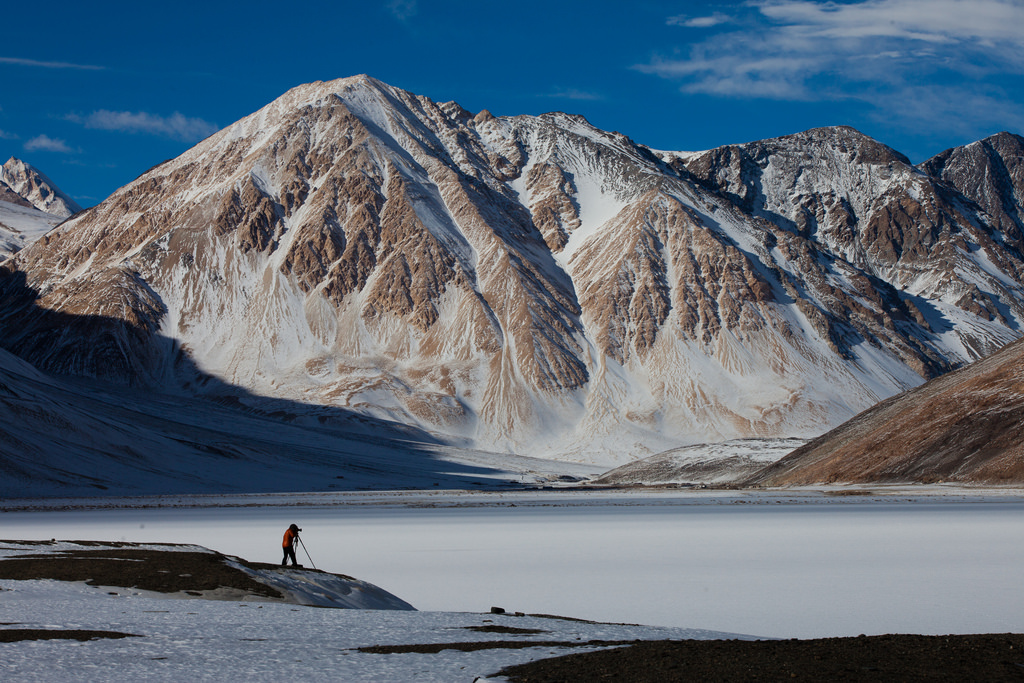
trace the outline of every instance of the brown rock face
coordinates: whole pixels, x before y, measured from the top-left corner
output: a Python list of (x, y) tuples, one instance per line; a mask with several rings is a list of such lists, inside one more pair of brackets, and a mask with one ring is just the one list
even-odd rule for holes
[[(762, 329), (767, 312), (760, 305), (774, 300), (772, 289), (748, 258), (726, 240), (703, 224), (693, 211), (674, 198), (653, 190), (620, 214), (609, 227), (609, 239), (588, 241), (573, 257), (573, 273), (579, 287), (581, 305), (601, 352), (623, 364), (631, 355), (645, 356), (661, 333), (707, 345), (725, 328), (741, 335)], [(666, 323), (675, 306), (676, 313), (671, 322)]]
[[(904, 156), (848, 128), (827, 128), (771, 140), (715, 150), (688, 158), (684, 168), (706, 187), (733, 200), (747, 212), (771, 221), (772, 240), (782, 249), (814, 256), (802, 259), (796, 278), (813, 287), (835, 289), (835, 270), (847, 271), (861, 283), (866, 275), (887, 301), (863, 306), (864, 287), (843, 286), (844, 295), (821, 294), (815, 302), (833, 322), (853, 324), (860, 338), (895, 337), (901, 359), (929, 379), (951, 367), (892, 323), (910, 319), (927, 327), (929, 323), (916, 302), (920, 298), (952, 304), (965, 312), (985, 318), (1000, 316), (991, 294), (1009, 306), (1015, 318), (1021, 315), (1019, 283), (1024, 275), (1020, 253), (990, 220), (973, 218), (972, 209), (938, 175), (928, 176), (911, 166)], [(979, 358), (1013, 337), (987, 341), (964, 330), (964, 342)], [(1009, 277), (1010, 284), (981, 263), (964, 263), (964, 253), (981, 252)], [(1002, 203), (1012, 207), (1020, 198), (1002, 184)], [(835, 324), (829, 323), (829, 336), (841, 352), (846, 345), (835, 335)], [(921, 168), (939, 173), (943, 167), (935, 159)]]
[(879, 400), (987, 353), (1018, 336), (1024, 313), (1023, 262), (1007, 238), (1020, 196), (999, 185), (1007, 210), (1000, 224), (947, 180), (913, 168), (902, 155), (850, 129), (825, 129), (697, 154), (659, 156), (622, 135), (598, 130), (580, 117), (557, 113), (534, 117), (497, 117), (416, 96), (363, 76), (300, 87), (143, 176), (24, 250), (9, 264), (0, 306), (0, 344), (48, 370), (193, 391), (236, 392), (340, 407), (434, 431), (445, 439), (482, 448), (616, 462), (687, 443), (751, 436), (814, 436)]
[(24, 207), (31, 207), (33, 206), (28, 200), (24, 198), (5, 183), (0, 180), (0, 201), (1, 201)]
[(581, 223), (572, 197), (576, 194), (576, 189), (560, 167), (544, 163), (532, 166), (529, 171), (526, 186), (528, 191), (535, 193), (538, 198), (530, 207), (534, 223), (544, 237), (545, 242), (552, 252), (558, 252), (566, 246), (569, 236)]

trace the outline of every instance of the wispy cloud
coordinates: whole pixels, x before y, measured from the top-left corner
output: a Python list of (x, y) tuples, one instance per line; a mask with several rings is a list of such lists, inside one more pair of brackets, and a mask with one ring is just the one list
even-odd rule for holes
[(1024, 7), (1019, 1), (1007, 0), (870, 0), (849, 4), (811, 2), (807, 0), (767, 0), (754, 4), (763, 15), (782, 25), (812, 37), (866, 40), (873, 38), (889, 38), (947, 44), (980, 41), (990, 44), (1005, 42), (1021, 44), (1020, 22), (1024, 15)]
[(910, 133), (921, 133), (921, 122), (928, 121), (930, 128), (953, 134), (967, 139), (1001, 130), (1024, 131), (1024, 111), (1019, 104), (1001, 95), (996, 89), (979, 86), (972, 87), (960, 86), (939, 87), (935, 86), (909, 86), (900, 97), (889, 98), (883, 106), (874, 107), (870, 115), (872, 119), (885, 125)]
[(6, 64), (53, 69), (99, 70), (105, 70), (107, 67), (93, 65), (79, 64), (55, 61), (45, 61), (22, 58), (4, 57), (0, 57), (0, 64)]
[(44, 134), (35, 137), (25, 142), (24, 147), (25, 151), (43, 151), (70, 154), (77, 153), (80, 151), (71, 147), (62, 139), (51, 138)]
[(218, 126), (199, 118), (187, 117), (178, 112), (166, 117), (145, 112), (137, 112), (98, 110), (86, 116), (70, 115), (65, 119), (81, 124), (90, 129), (118, 131), (130, 133), (141, 133), (162, 136), (185, 142), (194, 142), (205, 138), (218, 130)]
[(716, 11), (713, 15), (694, 17), (686, 15), (679, 15), (670, 17), (665, 21), (668, 25), (688, 27), (689, 28), (708, 28), (724, 24), (730, 23), (734, 20), (730, 16)]
[(19, 139), (17, 135), (8, 132), (0, 129), (0, 139), (9, 140), (15, 140)]
[(418, 0), (389, 0), (386, 4), (386, 8), (391, 15), (400, 21), (407, 21), (417, 14), (418, 10)]
[(597, 101), (605, 99), (603, 95), (573, 88), (566, 88), (564, 89), (557, 89), (543, 96), (547, 98), (583, 101)]
[[(909, 92), (933, 104), (953, 97), (942, 109), (965, 108), (970, 101), (998, 101), (993, 92), (1002, 77), (1024, 75), (1024, 3), (1019, 0), (863, 0), (843, 3), (808, 0), (754, 0), (737, 7), (733, 17), (669, 17), (668, 24), (696, 28), (733, 24), (723, 33), (720, 28), (700, 41), (680, 46), (635, 67), (640, 71), (679, 81), (684, 92), (726, 97), (754, 97), (797, 101), (857, 99), (880, 109), (892, 109), (897, 101), (905, 110)], [(689, 31), (680, 41), (694, 37)]]

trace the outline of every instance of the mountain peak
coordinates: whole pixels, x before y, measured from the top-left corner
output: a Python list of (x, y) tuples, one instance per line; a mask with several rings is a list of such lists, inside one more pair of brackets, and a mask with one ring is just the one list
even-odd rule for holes
[(911, 167), (911, 161), (903, 154), (853, 127), (845, 125), (814, 128), (801, 132), (753, 144), (766, 144), (787, 142), (802, 145), (812, 144), (818, 148), (830, 148), (841, 152), (856, 151), (859, 163), (881, 164), (898, 163)]
[(0, 168), (0, 180), (36, 208), (47, 213), (65, 218), (83, 209), (72, 198), (60, 190), (53, 181), (33, 166), (13, 156)]

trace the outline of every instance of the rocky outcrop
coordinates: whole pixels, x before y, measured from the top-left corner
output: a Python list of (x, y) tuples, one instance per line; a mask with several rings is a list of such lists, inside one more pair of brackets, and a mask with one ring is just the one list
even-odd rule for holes
[(16, 192), (4, 182), (0, 181), (0, 201), (22, 207), (34, 208), (32, 204), (26, 199)]
[[(46, 369), (203, 392), (209, 375), (250, 393), (338, 407), (427, 429), (453, 444), (613, 463), (682, 445), (746, 437), (814, 436), (882, 399), (986, 354), (1018, 336), (1024, 309), (1021, 257), (991, 213), (943, 178), (910, 166), (905, 157), (849, 128), (835, 128), (694, 154), (654, 153), (620, 134), (600, 131), (576, 115), (497, 117), (403, 92), (366, 76), (301, 86), (158, 167), (19, 253), (8, 269), (13, 295), (0, 300), (1, 344)], [(62, 316), (58, 335), (51, 320), (18, 304)]]
[(930, 176), (944, 180), (969, 199), (979, 205), (991, 219), (991, 223), (1001, 241), (1013, 248), (1019, 256), (1022, 252), (1024, 237), (1024, 217), (1020, 208), (1024, 205), (1024, 137), (1003, 132), (966, 146), (948, 150), (921, 164), (920, 168)]

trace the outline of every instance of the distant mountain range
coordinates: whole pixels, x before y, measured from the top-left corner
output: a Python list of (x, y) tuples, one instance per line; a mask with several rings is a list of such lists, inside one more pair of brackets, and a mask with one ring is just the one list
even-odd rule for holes
[(1024, 310), (1024, 139), (1006, 132), (917, 164), (851, 128), (837, 127), (701, 152), (658, 152), (568, 114), (501, 117), (431, 100), (362, 76), (301, 86), (149, 172), (16, 253), (0, 274), (0, 346), (46, 372), (249, 405), (261, 397), (288, 401), (299, 413), (328, 407), (412, 428), (445, 445), (614, 465), (681, 446), (732, 439), (817, 436), (882, 400), (980, 358), (1020, 337)]
[(71, 197), (63, 192), (45, 175), (33, 166), (12, 156), (0, 169), (0, 198), (10, 192), (26, 201), (30, 205), (47, 213), (66, 218), (83, 209)]
[(32, 166), (12, 156), (0, 169), (0, 260), (15, 253), (34, 241), (81, 208), (74, 200), (64, 193), (43, 174)]

